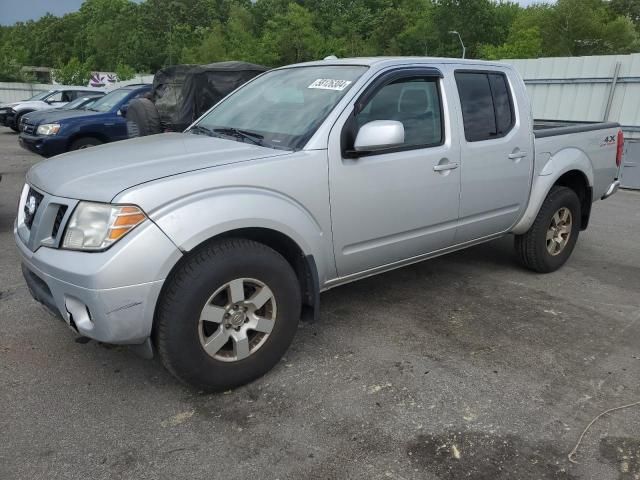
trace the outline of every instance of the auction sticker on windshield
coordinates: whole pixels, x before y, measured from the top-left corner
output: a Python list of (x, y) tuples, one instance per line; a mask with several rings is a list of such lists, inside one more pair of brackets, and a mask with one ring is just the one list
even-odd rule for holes
[(318, 79), (308, 86), (309, 89), (321, 89), (341, 91), (353, 82), (347, 80), (329, 79)]

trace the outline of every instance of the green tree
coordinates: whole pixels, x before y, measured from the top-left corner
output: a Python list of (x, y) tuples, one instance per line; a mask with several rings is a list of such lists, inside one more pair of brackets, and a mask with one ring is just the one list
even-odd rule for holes
[(87, 85), (91, 76), (92, 70), (89, 64), (81, 62), (77, 57), (73, 57), (65, 64), (61, 65), (53, 71), (53, 75), (56, 82), (65, 85)]
[(125, 81), (134, 78), (136, 73), (134, 69), (128, 65), (120, 63), (116, 66), (115, 71), (118, 81)]
[(307, 60), (318, 59), (324, 50), (324, 40), (313, 24), (313, 18), (310, 12), (296, 3), (289, 3), (286, 13), (277, 15), (266, 23), (261, 45), (261, 57), (267, 65), (279, 65), (298, 62)]
[(492, 60), (526, 58), (536, 58), (542, 55), (542, 38), (538, 27), (531, 27), (523, 30), (513, 30), (505, 43), (499, 46), (489, 45), (482, 45), (480, 48), (480, 56), (485, 59)]
[(491, 58), (586, 55), (640, 52), (640, 0), (559, 0), (523, 8), (510, 0), (254, 0), (85, 0), (79, 11), (59, 17), (47, 15), (36, 21), (20, 22), (10, 27), (0, 27), (0, 78), (21, 79), (21, 66), (66, 66), (74, 59), (94, 70), (111, 71), (128, 66), (136, 72), (154, 72), (165, 65), (183, 62), (206, 63), (223, 60), (242, 60), (271, 65), (321, 58), (329, 54), (341, 56), (400, 55), (461, 56), (459, 41), (450, 31), (460, 31), (469, 58)]
[[(566, 55), (597, 55), (617, 53), (628, 53), (636, 40), (637, 35), (630, 21), (611, 15), (610, 10), (602, 0), (559, 0), (551, 11), (550, 20), (547, 31), (553, 29), (556, 47), (561, 46), (559, 53)], [(547, 41), (545, 46), (553, 47)]]
[(633, 22), (640, 34), (640, 2), (637, 0), (610, 0), (609, 6), (614, 13), (618, 15), (626, 17)]
[(460, 57), (461, 49), (457, 36), (448, 33), (454, 30), (459, 32), (466, 47), (466, 57), (475, 59), (478, 55), (480, 44), (493, 44), (501, 35), (502, 30), (496, 14), (496, 3), (490, 0), (434, 0), (433, 23), (440, 42), (435, 51), (438, 56)]
[(201, 40), (191, 47), (184, 47), (181, 56), (181, 61), (185, 63), (206, 64), (214, 62), (227, 60), (228, 56), (226, 46), (226, 41), (223, 27), (219, 22), (215, 22), (211, 27), (200, 31)]

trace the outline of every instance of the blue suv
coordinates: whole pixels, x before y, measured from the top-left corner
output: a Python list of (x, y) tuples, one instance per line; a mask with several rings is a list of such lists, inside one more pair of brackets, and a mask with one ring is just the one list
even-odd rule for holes
[(125, 116), (129, 102), (133, 99), (143, 96), (151, 90), (151, 85), (142, 85), (138, 84), (124, 87), (115, 90), (100, 98), (86, 110), (52, 111), (50, 114), (39, 116), (35, 120), (27, 119), (23, 124), (19, 139), (20, 146), (45, 157), (49, 157), (73, 150), (76, 150), (128, 138), (127, 123)]

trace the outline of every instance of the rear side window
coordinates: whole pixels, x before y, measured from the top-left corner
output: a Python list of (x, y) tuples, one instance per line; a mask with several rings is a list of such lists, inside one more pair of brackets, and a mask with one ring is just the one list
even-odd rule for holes
[(507, 134), (513, 126), (515, 121), (511, 96), (505, 74), (500, 73), (480, 72), (456, 72), (455, 77), (461, 102), (465, 135), (466, 140), (470, 142), (499, 138)]

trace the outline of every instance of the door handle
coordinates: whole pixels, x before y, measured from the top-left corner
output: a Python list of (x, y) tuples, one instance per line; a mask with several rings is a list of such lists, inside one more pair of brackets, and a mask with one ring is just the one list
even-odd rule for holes
[(459, 163), (455, 162), (450, 162), (443, 164), (435, 165), (433, 168), (434, 171), (438, 172), (455, 169), (459, 167)]
[(508, 154), (508, 158), (513, 160), (515, 159), (519, 159), (527, 157), (527, 152), (522, 152), (522, 151), (520, 152)]

